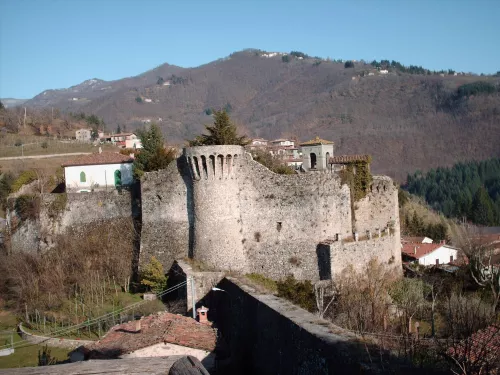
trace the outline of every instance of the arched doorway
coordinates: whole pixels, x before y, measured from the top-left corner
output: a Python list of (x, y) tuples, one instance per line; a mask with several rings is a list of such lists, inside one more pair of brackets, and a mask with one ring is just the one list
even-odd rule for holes
[(316, 154), (314, 153), (310, 153), (310, 169), (316, 169), (317, 165), (317, 161)]
[(328, 151), (325, 156), (325, 170), (328, 170), (329, 161), (330, 157), (330, 153)]
[(119, 170), (115, 170), (114, 175), (115, 186), (120, 187), (122, 186), (121, 173), (121, 171)]

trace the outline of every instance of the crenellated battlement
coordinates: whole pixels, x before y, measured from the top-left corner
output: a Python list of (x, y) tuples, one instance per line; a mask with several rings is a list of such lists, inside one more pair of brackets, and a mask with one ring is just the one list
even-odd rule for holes
[(184, 154), (187, 160), (193, 181), (214, 180), (224, 180), (236, 178), (238, 169), (244, 158), (244, 149), (240, 146), (198, 146), (184, 149)]

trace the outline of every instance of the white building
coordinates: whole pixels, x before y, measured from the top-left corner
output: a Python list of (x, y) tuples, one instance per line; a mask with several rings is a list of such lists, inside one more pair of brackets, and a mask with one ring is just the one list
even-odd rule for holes
[(117, 153), (109, 152), (101, 152), (88, 155), (83, 155), (63, 164), (65, 176), (66, 191), (91, 191), (95, 189), (99, 189), (116, 188), (129, 185), (133, 182), (133, 158), (129, 156)]
[(431, 238), (423, 236), (417, 237), (410, 237), (406, 236), (401, 238), (401, 242), (404, 244), (409, 243), (426, 243), (430, 244), (434, 242), (433, 241)]
[(458, 252), (457, 248), (447, 245), (444, 240), (439, 243), (409, 243), (403, 244), (402, 249), (403, 261), (407, 261), (417, 263), (421, 265), (427, 266), (447, 264), (457, 260)]
[(76, 130), (76, 140), (80, 142), (90, 142), (92, 137), (91, 138), (92, 133), (91, 129), (87, 129), (83, 128), (82, 129)]
[(134, 133), (117, 133), (119, 134), (114, 134), (106, 136), (106, 140), (119, 147), (126, 148), (135, 149), (139, 149), (143, 147), (140, 138)]
[(286, 139), (277, 139), (269, 142), (270, 146), (275, 147), (294, 147), (295, 145), (294, 141)]
[(312, 170), (329, 170), (329, 159), (333, 156), (334, 146), (333, 142), (321, 139), (317, 136), (315, 139), (302, 143), (301, 142), (303, 165), (302, 163), (302, 168), (307, 171)]

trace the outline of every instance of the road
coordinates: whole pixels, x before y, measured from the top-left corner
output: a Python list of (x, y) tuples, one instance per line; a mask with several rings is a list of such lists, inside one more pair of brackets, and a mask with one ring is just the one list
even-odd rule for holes
[(76, 153), (69, 153), (53, 154), (39, 155), (25, 156), (5, 157), (0, 157), (0, 161), (8, 160), (12, 160), (33, 159), (48, 158), (55, 157), (74, 156), (81, 155), (85, 155), (92, 154), (89, 152), (80, 152)]

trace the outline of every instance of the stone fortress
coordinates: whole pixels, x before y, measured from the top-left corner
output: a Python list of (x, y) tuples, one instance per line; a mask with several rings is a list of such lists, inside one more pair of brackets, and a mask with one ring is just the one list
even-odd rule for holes
[(185, 148), (182, 156), (163, 170), (146, 173), (141, 182), (142, 228), (139, 260), (141, 264), (149, 262), (151, 256), (156, 256), (168, 270), (174, 259), (190, 258), (201, 262), (210, 269), (262, 274), (273, 279), (281, 279), (292, 273), (297, 279), (319, 280), (332, 278), (350, 264), (359, 271), (374, 257), (395, 269), (401, 266), (398, 191), (389, 177), (375, 176), (364, 198), (354, 202), (349, 185), (341, 183), (341, 178), (332, 166), (333, 144), (317, 139), (303, 144), (305, 172), (294, 175), (277, 175), (257, 162), (240, 146), (202, 146)]

